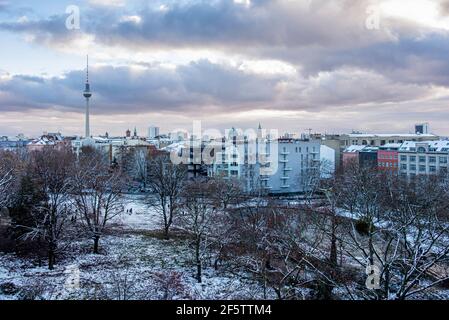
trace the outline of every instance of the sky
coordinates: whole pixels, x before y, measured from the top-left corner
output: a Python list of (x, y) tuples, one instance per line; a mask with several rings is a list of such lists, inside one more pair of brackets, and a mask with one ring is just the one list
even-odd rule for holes
[[(59, 131), (67, 135), (82, 135), (84, 128), (84, 100), (82, 93), (86, 75), (86, 54), (90, 61), (90, 81), (93, 94), (91, 101), (91, 131), (95, 134), (123, 135), (126, 130), (136, 128), (141, 135), (146, 135), (148, 126), (155, 125), (167, 132), (178, 129), (191, 130), (193, 121), (202, 121), (203, 129), (256, 128), (260, 122), (264, 128), (294, 133), (311, 131), (326, 133), (347, 133), (351, 131), (405, 133), (412, 131), (414, 123), (429, 122), (433, 133), (449, 136), (449, 0), (108, 0), (0, 0), (0, 135), (16, 135), (20, 132), (32, 137), (46, 131)], [(79, 28), (69, 28), (76, 20), (68, 8), (79, 7)]]

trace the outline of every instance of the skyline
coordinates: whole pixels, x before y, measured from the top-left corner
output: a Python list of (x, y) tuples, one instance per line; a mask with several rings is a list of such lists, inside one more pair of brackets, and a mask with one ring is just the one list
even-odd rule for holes
[[(434, 133), (448, 136), (449, 64), (449, 1), (411, 0), (406, 5), (397, 0), (367, 1), (278, 0), (152, 1), (101, 0), (79, 1), (41, 1), (38, 6), (30, 1), (4, 1), (0, 3), (0, 33), (4, 48), (0, 53), (0, 134), (12, 135), (20, 133), (36, 135), (46, 131), (60, 131), (70, 135), (81, 135), (84, 130), (85, 101), (82, 96), (85, 74), (85, 56), (90, 56), (90, 75), (94, 96), (91, 101), (91, 131), (96, 135), (108, 132), (114, 136), (137, 126), (138, 132), (145, 132), (150, 124), (157, 125), (166, 131), (182, 128), (190, 129), (194, 120), (201, 120), (206, 128), (228, 129), (232, 126), (243, 128), (255, 128), (260, 121), (264, 127), (294, 132), (305, 132), (309, 127), (317, 132), (342, 133), (357, 130), (367, 132), (410, 132), (415, 123), (429, 122)], [(65, 26), (68, 5), (76, 5), (80, 7), (81, 30), (68, 30)], [(368, 23), (374, 16), (379, 18), (379, 28), (370, 29)]]

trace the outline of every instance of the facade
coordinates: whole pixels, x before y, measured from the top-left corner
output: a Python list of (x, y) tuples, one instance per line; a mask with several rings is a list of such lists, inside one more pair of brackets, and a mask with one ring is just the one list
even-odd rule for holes
[(16, 137), (8, 137), (6, 136), (0, 137), (0, 150), (7, 151), (18, 151), (23, 150), (27, 147), (25, 146), (30, 142), (26, 137), (20, 135)]
[(334, 163), (334, 170), (336, 170), (340, 168), (342, 164), (342, 150), (343, 142), (340, 138), (340, 135), (327, 135), (328, 134), (321, 136), (322, 135), (317, 135), (317, 139), (321, 140), (321, 145), (329, 148), (333, 150), (334, 156), (333, 156), (335, 160)]
[(430, 128), (428, 123), (422, 123), (420, 124), (416, 124), (415, 127), (415, 133), (418, 134), (426, 134), (430, 133)]
[(358, 150), (355, 151), (356, 154), (344, 154), (347, 149), (353, 146), (363, 146), (380, 147), (389, 144), (401, 144), (407, 141), (432, 141), (439, 140), (439, 137), (430, 133), (430, 129), (428, 123), (414, 125), (414, 133), (393, 134), (389, 133), (383, 134), (374, 134), (355, 132), (348, 134), (314, 134), (310, 137), (313, 139), (321, 140), (321, 144), (329, 147), (335, 150), (335, 169), (337, 170), (345, 165), (345, 160), (346, 162), (351, 158), (357, 158), (358, 162)]
[(449, 153), (449, 141), (445, 140), (440, 140), (438, 141), (428, 141), (418, 142), (408, 141), (401, 145), (398, 152), (399, 160), (399, 166), (400, 174), (406, 176), (427, 175), (436, 174), (442, 172), (447, 172)]
[(427, 133), (428, 134), (415, 134), (417, 133), (409, 134), (374, 134), (352, 133), (353, 134), (342, 135), (341, 138), (344, 142), (343, 145), (346, 146), (357, 145), (379, 147), (387, 144), (396, 143), (402, 144), (406, 141), (414, 141), (418, 142), (423, 141), (432, 141), (439, 140), (439, 137), (435, 135)]
[(345, 149), (342, 154), (342, 163), (343, 167), (344, 167), (352, 163), (359, 163), (359, 153), (366, 147), (364, 146), (356, 145), (352, 145)]
[(364, 148), (359, 152), (359, 165), (360, 167), (371, 168), (377, 168), (378, 164), (378, 152), (379, 148), (377, 147), (370, 147), (368, 146)]
[(103, 151), (108, 158), (111, 163), (119, 160), (120, 156), (120, 153), (124, 152), (125, 149), (136, 148), (143, 148), (148, 150), (148, 152), (152, 151), (154, 153), (155, 147), (149, 143), (145, 140), (140, 138), (128, 137), (109, 137), (111, 138), (103, 137), (91, 137), (93, 138), (81, 139), (78, 138), (71, 141), (71, 145), (74, 153), (79, 154), (82, 152), (82, 148), (88, 147), (92, 147), (97, 149)]
[(278, 144), (278, 161), (277, 170), (271, 175), (267, 176), (263, 176), (263, 186), (268, 189), (270, 193), (279, 194), (305, 192), (310, 181), (318, 177), (320, 168), (320, 156), (321, 146), (319, 141), (313, 140), (287, 139), (279, 139)]
[(45, 133), (40, 137), (36, 139), (31, 140), (27, 145), (26, 147), (28, 152), (37, 151), (41, 151), (46, 148), (48, 147), (59, 148), (69, 147), (71, 145), (71, 141), (67, 139), (64, 138), (61, 133), (57, 132), (59, 133)]
[(378, 164), (378, 152), (379, 148), (375, 147), (360, 145), (354, 145), (345, 149), (343, 153), (343, 167), (350, 165), (351, 163), (359, 165), (361, 167), (366, 167), (377, 168)]
[[(228, 178), (242, 179), (247, 191), (260, 187), (271, 194), (287, 194), (305, 192), (310, 179), (319, 176), (321, 157), (321, 145), (319, 140), (284, 138), (274, 140), (258, 137), (253, 144), (245, 137), (230, 136), (228, 142), (224, 138), (217, 149), (214, 163), (209, 169), (209, 175), (218, 175)], [(331, 155), (328, 160), (333, 164), (335, 160), (332, 150), (326, 147), (325, 151)]]
[(397, 173), (399, 169), (399, 149), (401, 146), (401, 144), (387, 144), (379, 148), (378, 153), (378, 169), (386, 172)]
[(148, 139), (156, 139), (160, 134), (160, 129), (159, 127), (151, 126), (150, 126), (148, 130)]

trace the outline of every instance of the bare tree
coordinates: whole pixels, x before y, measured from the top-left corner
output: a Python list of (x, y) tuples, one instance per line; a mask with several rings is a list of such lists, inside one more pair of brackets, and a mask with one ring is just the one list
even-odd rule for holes
[(149, 152), (146, 146), (122, 146), (119, 151), (120, 166), (124, 172), (126, 172), (134, 181), (139, 183), (140, 190), (146, 190), (149, 176), (149, 165), (150, 163)]
[(74, 160), (74, 156), (70, 150), (49, 148), (31, 155), (31, 163), (30, 167), (32, 178), (44, 196), (42, 202), (34, 204), (32, 211), (34, 226), (24, 237), (30, 238), (38, 237), (44, 240), (48, 246), (48, 261), (49, 269), (53, 269), (56, 259), (56, 254), (58, 251), (58, 244), (66, 235), (66, 231), (67, 223), (73, 215), (70, 206), (70, 194), (72, 190), (72, 176)]
[(227, 179), (223, 177), (219, 176), (215, 176), (211, 181), (210, 185), (212, 197), (214, 198), (218, 206), (225, 210), (227, 209), (229, 205), (236, 204), (245, 199), (243, 194), (244, 192), (242, 182), (238, 179), (233, 178)]
[(10, 152), (0, 152), (0, 211), (3, 207), (7, 207), (10, 203), (18, 185), (19, 175), (18, 168), (20, 161), (18, 155)]
[(216, 219), (217, 213), (217, 209), (215, 206), (210, 192), (211, 182), (203, 181), (205, 182), (193, 182), (188, 184), (185, 189), (182, 199), (181, 216), (180, 214), (179, 225), (192, 236), (192, 239), (194, 251), (194, 257), (197, 270), (196, 275), (196, 279), (200, 284), (202, 281), (202, 267), (203, 259), (206, 249), (211, 242), (208, 238), (212, 237), (211, 233), (213, 224)]
[(121, 171), (111, 168), (108, 162), (100, 152), (96, 150), (90, 150), (89, 152), (85, 152), (81, 155), (77, 164), (74, 176), (74, 188), (73, 192), (74, 204), (81, 218), (94, 242), (93, 251), (95, 254), (99, 254), (99, 240), (111, 220), (123, 212), (122, 189), (125, 185), (125, 181)]
[(157, 156), (150, 164), (149, 179), (149, 186), (152, 193), (148, 196), (148, 201), (149, 206), (155, 209), (161, 214), (163, 221), (164, 234), (166, 239), (169, 239), (169, 231), (173, 223), (175, 216), (179, 209), (180, 199), (186, 179), (187, 173), (185, 166), (171, 163), (169, 157), (165, 155)]
[(352, 196), (345, 201), (354, 201), (352, 207), (354, 215), (358, 220), (352, 220), (349, 228), (339, 234), (345, 255), (360, 266), (363, 270), (367, 268), (372, 271), (371, 277), (377, 279), (372, 287), (360, 286), (353, 289), (355, 295), (367, 299), (396, 299), (401, 300), (425, 294), (425, 292), (449, 279), (447, 273), (441, 271), (448, 267), (449, 242), (448, 198), (442, 183), (437, 177), (421, 176), (411, 180), (395, 175), (381, 174), (363, 169), (355, 172), (356, 181), (352, 180), (356, 187), (347, 186)]
[(149, 169), (149, 157), (148, 150), (145, 148), (138, 148), (135, 150), (134, 157), (134, 168), (135, 166), (134, 175), (136, 180), (140, 183), (143, 190), (146, 190), (147, 186)]

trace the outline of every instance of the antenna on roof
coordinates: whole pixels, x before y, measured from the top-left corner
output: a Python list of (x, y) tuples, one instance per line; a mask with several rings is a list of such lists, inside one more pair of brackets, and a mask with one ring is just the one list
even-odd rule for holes
[(87, 54), (87, 61), (86, 76), (86, 83), (90, 82), (89, 81), (89, 57)]

